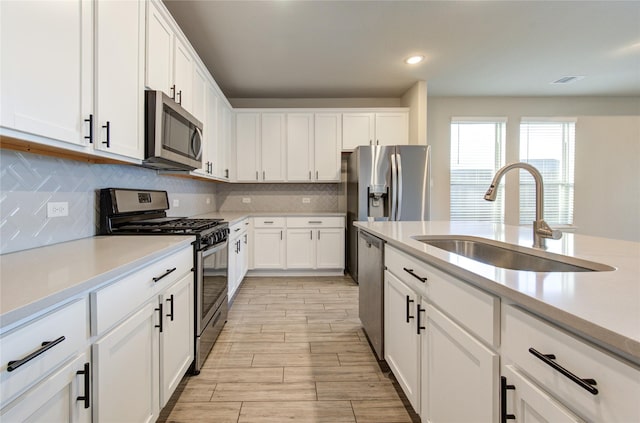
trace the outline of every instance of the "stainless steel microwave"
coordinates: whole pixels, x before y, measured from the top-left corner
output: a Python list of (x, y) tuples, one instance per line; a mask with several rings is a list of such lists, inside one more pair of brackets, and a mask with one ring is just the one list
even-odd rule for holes
[(145, 159), (142, 164), (146, 167), (162, 170), (193, 170), (202, 167), (202, 147), (203, 141), (202, 132), (203, 124), (170, 97), (160, 91), (145, 91)]

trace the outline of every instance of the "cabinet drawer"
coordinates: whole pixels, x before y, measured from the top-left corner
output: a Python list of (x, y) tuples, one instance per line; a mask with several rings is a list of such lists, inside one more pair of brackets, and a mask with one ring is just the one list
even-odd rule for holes
[[(146, 301), (161, 290), (183, 277), (193, 269), (193, 249), (189, 247), (171, 256), (152, 263), (143, 269), (136, 272), (103, 288), (91, 293), (92, 320), (91, 325), (92, 335), (99, 335), (135, 310)], [(160, 278), (156, 282), (155, 278)]]
[(345, 226), (345, 219), (342, 217), (338, 217), (334, 216), (330, 217), (312, 216), (306, 217), (286, 217), (286, 223), (288, 228), (307, 228), (336, 227), (341, 228)]
[[(0, 349), (2, 360), (0, 364), (0, 408), (8, 402), (24, 391), (37, 381), (48, 374), (64, 361), (85, 347), (88, 337), (88, 311), (86, 297), (74, 302), (52, 312), (5, 335), (0, 338)], [(17, 361), (25, 359), (24, 364), (10, 371), (8, 363), (12, 361)], [(48, 347), (41, 345), (45, 342), (51, 342)], [(30, 360), (25, 360), (31, 355), (35, 356)], [(40, 350), (42, 354), (36, 355)]]
[(413, 285), (420, 284), (418, 277), (427, 278), (425, 286), (427, 300), (469, 331), (490, 345), (498, 348), (500, 332), (499, 330), (500, 316), (499, 298), (489, 294), (434, 268), (431, 266), (392, 247), (386, 247), (385, 252), (385, 263), (388, 269), (405, 282)]
[(286, 218), (282, 217), (253, 217), (253, 224), (254, 228), (263, 228), (278, 227), (278, 228), (286, 226)]
[(234, 234), (238, 234), (242, 231), (246, 230), (248, 228), (249, 224), (249, 219), (247, 218), (235, 223), (229, 227), (230, 235), (228, 236), (233, 237)]
[[(512, 306), (505, 306), (503, 312), (503, 356), (535, 380), (554, 397), (586, 420), (609, 422), (640, 422), (640, 407), (637, 402), (640, 397), (640, 369), (624, 362), (553, 325)], [(544, 355), (554, 355), (555, 359), (550, 360), (581, 379), (593, 379), (598, 383), (592, 386), (597, 389), (597, 394), (589, 392), (535, 355), (536, 351)]]

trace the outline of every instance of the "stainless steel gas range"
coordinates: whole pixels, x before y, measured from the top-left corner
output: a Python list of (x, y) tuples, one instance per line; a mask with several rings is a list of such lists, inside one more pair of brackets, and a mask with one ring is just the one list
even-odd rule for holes
[(198, 219), (179, 217), (167, 217), (166, 212), (169, 208), (167, 191), (108, 188), (100, 190), (100, 234), (122, 235), (171, 235), (182, 234), (195, 236), (194, 249), (195, 307), (195, 357), (191, 372), (198, 375), (204, 361), (211, 350), (226, 320), (228, 307), (227, 289), (228, 243), (228, 224), (220, 219)]

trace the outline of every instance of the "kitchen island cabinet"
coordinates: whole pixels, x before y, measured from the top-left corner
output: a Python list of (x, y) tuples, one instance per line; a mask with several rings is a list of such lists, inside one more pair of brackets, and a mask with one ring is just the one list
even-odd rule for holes
[[(603, 263), (616, 269), (611, 272), (525, 272), (498, 268), (462, 257), (420, 242), (422, 236), (446, 237), (456, 235), (479, 236), (528, 247), (532, 242), (530, 228), (460, 222), (355, 222), (357, 227), (385, 240), (387, 273), (414, 288), (405, 295), (422, 295), (421, 308), (414, 311), (419, 315), (422, 311), (421, 372), (419, 387), (422, 398), (419, 411), (423, 420), (436, 422), (457, 420), (500, 421), (515, 415), (516, 421), (545, 418), (549, 421), (639, 421), (640, 413), (636, 398), (640, 397), (640, 361), (638, 317), (640, 310), (637, 277), (639, 244), (567, 234), (562, 241), (548, 241), (549, 251)], [(390, 366), (400, 381), (415, 361), (404, 358), (409, 363)], [(601, 302), (602, 290), (614, 276), (616, 280), (617, 292), (607, 291), (608, 301)], [(422, 289), (412, 280), (412, 273), (426, 282)], [(413, 387), (407, 388), (400, 383), (408, 397), (413, 397)], [(398, 341), (394, 332), (389, 342)], [(456, 402), (456, 398), (464, 398), (464, 404)]]

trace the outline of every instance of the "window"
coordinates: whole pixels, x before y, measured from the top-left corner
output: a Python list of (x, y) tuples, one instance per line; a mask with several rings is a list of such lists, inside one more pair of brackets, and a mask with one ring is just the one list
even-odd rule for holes
[(496, 202), (484, 201), (484, 195), (489, 186), (496, 171), (504, 165), (504, 147), (506, 118), (453, 118), (451, 124), (450, 193), (450, 220), (462, 220), (487, 221), (499, 223), (504, 222), (504, 191), (503, 184), (500, 185)]
[[(544, 218), (550, 224), (573, 225), (574, 183), (575, 129), (575, 119), (561, 119), (547, 120), (532, 118), (523, 118), (520, 127), (520, 160), (529, 163), (538, 169), (542, 175), (544, 183)], [(520, 224), (527, 224), (535, 220), (535, 184), (532, 176), (527, 172), (520, 171)]]

